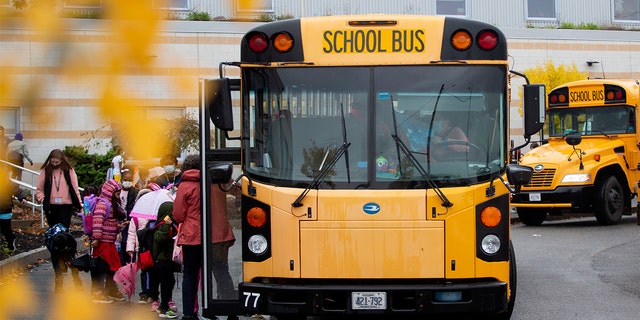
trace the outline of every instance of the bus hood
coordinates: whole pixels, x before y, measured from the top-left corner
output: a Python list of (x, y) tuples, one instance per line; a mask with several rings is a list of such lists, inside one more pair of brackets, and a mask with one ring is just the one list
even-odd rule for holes
[(618, 147), (623, 147), (624, 143), (618, 139), (602, 138), (583, 138), (582, 142), (574, 147), (568, 144), (563, 140), (551, 140), (546, 144), (544, 144), (526, 153), (520, 160), (520, 164), (532, 167), (539, 163), (550, 163), (569, 162), (579, 164), (576, 152), (583, 152), (583, 162), (595, 154), (599, 154), (602, 156), (615, 154), (614, 149)]
[[(618, 163), (624, 160), (620, 153), (623, 153), (623, 148), (624, 144), (621, 140), (601, 137), (583, 139), (581, 143), (575, 146), (575, 151), (573, 146), (569, 145), (563, 140), (552, 140), (548, 143), (540, 146), (528, 152), (521, 158), (520, 163), (522, 165), (528, 166), (534, 169), (534, 178), (531, 184), (523, 187), (523, 190), (540, 187), (545, 187), (554, 188), (561, 184), (562, 179), (566, 174), (579, 173), (589, 173), (595, 175), (600, 168), (612, 163)], [(580, 155), (582, 158), (583, 169), (580, 169)], [(542, 176), (546, 177), (544, 182), (538, 181)], [(585, 181), (586, 184), (592, 184), (594, 181)], [(599, 160), (596, 159), (595, 155), (599, 155)], [(554, 177), (552, 182), (550, 177)]]

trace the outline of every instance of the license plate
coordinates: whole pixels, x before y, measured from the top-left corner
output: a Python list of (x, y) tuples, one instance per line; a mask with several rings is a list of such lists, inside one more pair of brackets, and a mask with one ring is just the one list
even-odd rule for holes
[(386, 310), (386, 292), (352, 292), (352, 310)]
[(540, 202), (541, 200), (541, 194), (539, 193), (530, 193), (529, 196), (529, 201), (534, 202)]

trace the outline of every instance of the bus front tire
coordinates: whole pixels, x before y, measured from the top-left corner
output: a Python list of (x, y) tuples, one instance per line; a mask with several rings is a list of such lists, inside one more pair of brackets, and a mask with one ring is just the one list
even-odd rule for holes
[(624, 209), (624, 191), (622, 187), (615, 176), (607, 177), (598, 190), (594, 206), (595, 216), (599, 224), (604, 225), (612, 225), (620, 222)]
[(528, 226), (538, 226), (542, 224), (545, 220), (547, 215), (546, 211), (540, 209), (530, 208), (517, 208), (517, 213), (519, 218), (521, 222)]

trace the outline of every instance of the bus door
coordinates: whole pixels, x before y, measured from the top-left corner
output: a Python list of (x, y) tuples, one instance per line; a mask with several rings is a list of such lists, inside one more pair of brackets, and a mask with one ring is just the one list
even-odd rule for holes
[[(235, 195), (239, 201), (240, 193), (237, 188), (223, 191), (218, 183), (211, 183), (212, 180), (219, 180), (218, 172), (213, 169), (217, 166), (230, 166), (240, 163), (240, 155), (239, 148), (232, 148), (226, 147), (225, 135), (212, 126), (211, 115), (216, 119), (216, 108), (208, 109), (212, 104), (207, 93), (212, 93), (217, 82), (209, 80), (202, 80), (200, 86), (200, 126), (201, 173), (202, 269), (200, 274), (202, 286), (198, 292), (196, 306), (200, 306), (203, 317), (212, 318), (239, 314), (237, 285), (242, 279), (242, 262), (240, 217), (239, 202), (234, 200)], [(227, 129), (232, 129), (233, 123), (226, 125)], [(229, 181), (231, 176), (221, 179)], [(226, 126), (215, 123), (220, 126)]]

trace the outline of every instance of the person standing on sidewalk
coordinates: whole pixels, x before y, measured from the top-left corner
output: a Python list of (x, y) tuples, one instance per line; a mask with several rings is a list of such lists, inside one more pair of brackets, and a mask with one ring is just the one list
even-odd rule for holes
[[(23, 136), (19, 131), (15, 136), (15, 140), (9, 143), (7, 147), (7, 160), (12, 163), (23, 168), (25, 163), (25, 158), (33, 167), (33, 162), (30, 157), (28, 149), (26, 144), (23, 140)], [(18, 180), (22, 179), (22, 168), (11, 167), (12, 171), (12, 177)]]
[(0, 126), (0, 159), (4, 160), (6, 159), (6, 155), (8, 144), (10, 143), (10, 139), (5, 136), (5, 130), (3, 126)]
[[(92, 224), (91, 246), (93, 249), (92, 256), (102, 258), (108, 265), (107, 270), (102, 270), (96, 274), (96, 278), (92, 285), (94, 297), (94, 301), (102, 303), (109, 302), (107, 298), (113, 300), (124, 301), (124, 297), (120, 292), (113, 278), (116, 272), (121, 266), (120, 258), (115, 243), (116, 238), (119, 233), (119, 221), (123, 221), (125, 217), (124, 211), (120, 204), (120, 196), (121, 186), (116, 180), (112, 179), (103, 184), (99, 197), (106, 200), (97, 202), (93, 211)], [(110, 203), (109, 208), (105, 202), (106, 201)]]
[[(178, 187), (174, 204), (173, 215), (176, 222), (182, 224), (178, 235), (177, 244), (182, 247), (183, 259), (183, 281), (182, 292), (184, 320), (198, 319), (196, 304), (199, 282), (199, 276), (202, 265), (202, 247), (200, 189), (200, 156), (195, 154), (186, 156), (182, 166), (182, 177)], [(226, 206), (225, 193), (218, 188), (212, 188), (212, 207), (213, 247), (214, 253), (213, 272), (217, 285), (218, 298), (236, 299), (233, 282), (228, 270), (228, 251), (235, 241), (232, 229), (226, 217)], [(231, 315), (227, 319), (237, 319), (237, 316)]]
[(13, 214), (13, 196), (17, 197), (23, 204), (27, 203), (25, 192), (15, 183), (10, 180), (6, 170), (0, 170), (0, 231), (4, 237), (7, 244), (3, 249), (5, 254), (12, 254), (15, 250), (15, 242), (16, 236), (15, 236), (11, 226), (11, 221)]
[(174, 273), (179, 266), (172, 260), (173, 252), (173, 239), (177, 233), (177, 229), (174, 223), (172, 215), (173, 207), (173, 202), (168, 201), (161, 204), (158, 210), (157, 221), (153, 229), (153, 245), (151, 250), (154, 262), (153, 266), (150, 270), (151, 282), (151, 297), (153, 301), (160, 301), (159, 307), (157, 311), (160, 318), (165, 318), (172, 319), (177, 317), (177, 309), (172, 301), (172, 293), (175, 286), (175, 282)]
[(41, 167), (41, 169), (36, 188), (36, 198), (38, 202), (42, 204), (48, 226), (52, 226), (58, 223), (62, 223), (66, 228), (70, 228), (71, 218), (74, 213), (78, 212), (82, 209), (81, 198), (78, 187), (78, 181), (76, 173), (69, 162), (66, 157), (60, 149), (53, 149)]

